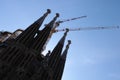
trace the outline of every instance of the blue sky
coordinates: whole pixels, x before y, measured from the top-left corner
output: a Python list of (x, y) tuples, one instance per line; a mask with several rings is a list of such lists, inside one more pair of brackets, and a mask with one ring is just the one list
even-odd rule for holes
[[(120, 26), (120, 0), (68, 0), (17, 0), (1, 0), (0, 3), (0, 30), (6, 31), (7, 30), (12, 32), (13, 31), (19, 28), (24, 29), (26, 28), (42, 15), (48, 8), (51, 9), (52, 13), (48, 16), (44, 23), (45, 24), (49, 22), (55, 15), (55, 13), (60, 13), (60, 16), (58, 20), (69, 19), (67, 18), (78, 17), (83, 15), (87, 15), (87, 18), (82, 19), (61, 24), (59, 28), (57, 29), (67, 28), (65, 27), (72, 28), (87, 27), (108, 26)], [(120, 64), (120, 39), (119, 37), (120, 33), (120, 29), (113, 29), (109, 30), (83, 31), (69, 32), (69, 33), (67, 37), (66, 44), (68, 39), (72, 40), (72, 42), (67, 59), (66, 66), (64, 71), (63, 78), (62, 80), (120, 80), (120, 68), (119, 70)], [(59, 33), (54, 34), (47, 47), (47, 50), (52, 50), (63, 34), (63, 32), (59, 32)]]

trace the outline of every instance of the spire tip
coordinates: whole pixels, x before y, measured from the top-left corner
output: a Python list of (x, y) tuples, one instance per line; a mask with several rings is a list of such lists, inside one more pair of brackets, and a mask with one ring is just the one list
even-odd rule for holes
[(71, 40), (68, 40), (68, 44), (66, 45), (66, 49), (68, 49), (71, 43)]
[(68, 27), (67, 29), (66, 27), (66, 32), (64, 33), (65, 37), (69, 31)]
[(51, 10), (49, 9), (47, 9), (47, 13), (51, 13)]
[(59, 13), (56, 13), (56, 17), (59, 17), (60, 16)]
[(71, 44), (71, 40), (68, 40), (68, 44)]
[(70, 29), (66, 28), (66, 32), (69, 32), (69, 30)]

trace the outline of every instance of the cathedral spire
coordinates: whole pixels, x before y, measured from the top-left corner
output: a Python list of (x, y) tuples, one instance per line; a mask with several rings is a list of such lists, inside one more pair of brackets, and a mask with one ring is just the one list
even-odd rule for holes
[(66, 49), (64, 50), (62, 55), (61, 56), (60, 61), (59, 59), (59, 63), (56, 68), (55, 73), (57, 75), (54, 76), (54, 80), (61, 80), (64, 69), (66, 60), (69, 47), (71, 43), (71, 40), (68, 40), (68, 44), (66, 45)]
[(47, 12), (41, 17), (32, 24), (24, 31), (16, 38), (16, 41), (23, 44), (27, 46), (30, 46), (28, 45), (32, 42), (31, 41), (34, 37), (37, 31), (38, 31), (44, 20), (51, 11), (49, 10), (51, 9), (47, 9)]
[(63, 36), (60, 40), (56, 46), (53, 50), (49, 58), (48, 65), (49, 63), (50, 68), (54, 69), (58, 63), (59, 59), (61, 55), (62, 50), (64, 45), (65, 39), (69, 30), (67, 28), (66, 31)]
[(41, 26), (46, 16), (51, 13), (51, 10), (49, 9), (47, 9), (47, 12), (40, 18), (36, 21), (34, 22)]
[(51, 30), (55, 22), (59, 16), (59, 14), (57, 12), (56, 15), (50, 23), (48, 23), (44, 29), (39, 32), (41, 33), (38, 33), (34, 40), (33, 46), (32, 44), (31, 47), (32, 48), (34, 49), (37, 50), (40, 54), (42, 50), (44, 45), (45, 44), (47, 40)]
[(61, 57), (63, 60), (66, 60), (68, 50), (71, 43), (71, 40), (68, 40), (68, 45), (67, 43), (66, 48), (63, 53)]

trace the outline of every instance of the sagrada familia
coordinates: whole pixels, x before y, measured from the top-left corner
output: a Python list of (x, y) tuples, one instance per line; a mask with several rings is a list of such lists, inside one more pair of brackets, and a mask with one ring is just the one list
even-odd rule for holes
[(19, 35), (15, 38), (12, 38), (10, 37), (5, 40), (6, 41), (0, 42), (0, 80), (61, 80), (62, 78), (63, 73), (64, 69), (69, 46), (71, 43), (71, 41), (69, 39), (65, 49), (63, 50), (64, 45), (68, 30), (66, 30), (66, 31), (62, 37), (52, 51), (47, 51), (49, 52), (45, 55), (42, 54), (43, 48), (45, 44), (56, 21), (59, 16), (59, 14), (55, 14), (57, 15), (41, 30), (39, 30), (43, 22), (47, 16), (51, 11), (48, 9), (46, 13), (32, 24), (28, 27)]

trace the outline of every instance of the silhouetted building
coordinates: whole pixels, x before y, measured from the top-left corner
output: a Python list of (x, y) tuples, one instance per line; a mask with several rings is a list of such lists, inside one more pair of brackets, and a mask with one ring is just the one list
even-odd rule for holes
[[(63, 36), (52, 51), (50, 52), (49, 50), (48, 52), (45, 56), (42, 54), (43, 48), (49, 36), (50, 32), (53, 27), (56, 20), (59, 16), (58, 12), (55, 17), (41, 30), (39, 30), (39, 29), (43, 22), (46, 17), (51, 11), (48, 9), (46, 13), (36, 21), (32, 24), (19, 35), (16, 37), (9, 37), (5, 38), (4, 37), (5, 37), (8, 32), (6, 32), (5, 36), (3, 36), (3, 33), (0, 33), (0, 38), (4, 38), (1, 40), (0, 47), (0, 80), (61, 80), (65, 64), (67, 53), (69, 46), (71, 43), (71, 41), (69, 40), (65, 50), (64, 51), (63, 50), (65, 40), (68, 31), (67, 29)], [(61, 52), (63, 51), (63, 53)]]

